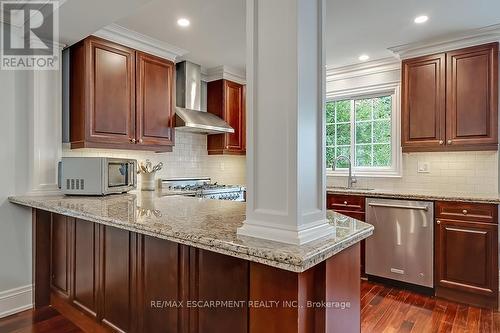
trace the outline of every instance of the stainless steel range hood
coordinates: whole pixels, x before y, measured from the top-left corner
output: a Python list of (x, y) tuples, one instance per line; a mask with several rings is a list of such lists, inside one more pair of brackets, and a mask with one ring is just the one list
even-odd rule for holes
[(176, 63), (176, 116), (175, 125), (177, 130), (181, 130), (207, 134), (234, 133), (234, 129), (229, 126), (225, 121), (211, 113), (201, 111), (201, 66), (187, 61)]

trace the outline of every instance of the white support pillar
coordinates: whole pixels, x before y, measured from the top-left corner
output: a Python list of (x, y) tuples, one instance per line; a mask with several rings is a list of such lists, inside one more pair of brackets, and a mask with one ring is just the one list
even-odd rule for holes
[[(32, 195), (59, 194), (60, 192), (57, 182), (57, 163), (61, 160), (62, 150), (62, 79), (61, 70), (36, 70), (31, 72), (31, 78), (30, 91), (26, 94), (32, 98), (29, 104), (30, 109), (29, 124), (29, 169), (30, 191), (25, 194)], [(62, 44), (59, 48), (59, 59), (62, 59)]]
[(243, 226), (238, 230), (238, 234), (293, 244), (302, 244), (330, 234), (333, 230), (326, 220), (326, 181), (324, 135), (325, 75), (325, 45), (324, 40), (325, 0), (247, 0), (247, 170), (247, 218)]

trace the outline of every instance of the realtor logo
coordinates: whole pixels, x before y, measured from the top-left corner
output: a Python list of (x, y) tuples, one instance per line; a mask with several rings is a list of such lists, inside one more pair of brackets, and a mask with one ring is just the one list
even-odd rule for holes
[(5, 70), (59, 70), (58, 46), (53, 41), (58, 41), (58, 16), (56, 10), (58, 7), (58, 1), (0, 1), (1, 17), (1, 38), (0, 69)]

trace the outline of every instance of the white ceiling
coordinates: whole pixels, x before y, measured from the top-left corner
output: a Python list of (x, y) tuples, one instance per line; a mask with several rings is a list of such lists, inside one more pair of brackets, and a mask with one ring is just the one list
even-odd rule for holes
[[(404, 44), (439, 38), (469, 30), (500, 23), (500, 0), (349, 0), (327, 0), (327, 64), (336, 67), (359, 63), (358, 58), (360, 54), (368, 54), (372, 60), (389, 57), (393, 55), (387, 48)], [(426, 15), (430, 17), (426, 23), (418, 25), (413, 22), (414, 18), (419, 15)]]
[(139, 8), (151, 0), (108, 0), (104, 1), (100, 0), (64, 0), (59, 10), (59, 36), (60, 42), (67, 45), (71, 45), (75, 43), (103, 27), (112, 23), (122, 17), (127, 16), (134, 12)]
[[(494, 24), (500, 23), (500, 0), (327, 0), (327, 66), (338, 67), (358, 63), (358, 55), (367, 53), (372, 61), (393, 55), (386, 48), (403, 44), (433, 39)], [(118, 24), (130, 29), (177, 46), (189, 51), (186, 58), (196, 62), (207, 68), (225, 65), (242, 70), (245, 66), (245, 0), (153, 0), (137, 10), (130, 16), (117, 20)], [(192, 25), (186, 29), (182, 29), (175, 24), (179, 17), (188, 17)], [(413, 23), (414, 17), (422, 14), (429, 15), (429, 21), (421, 26)]]
[[(200, 64), (206, 69), (223, 65), (244, 71), (246, 59), (245, 18), (245, 0), (154, 0), (139, 9), (131, 16), (118, 20), (116, 23), (127, 28), (179, 47), (190, 52), (184, 57)], [(176, 23), (179, 17), (188, 18), (192, 24), (187, 28), (180, 28)]]

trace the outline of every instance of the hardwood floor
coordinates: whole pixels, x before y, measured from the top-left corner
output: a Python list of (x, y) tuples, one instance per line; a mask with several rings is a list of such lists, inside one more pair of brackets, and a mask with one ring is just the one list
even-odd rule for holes
[(475, 332), (500, 332), (500, 313), (492, 310), (473, 307), (415, 293), (365, 281), (361, 282), (361, 333), (382, 332), (466, 332), (470, 333)]
[[(361, 333), (400, 332), (426, 333), (431, 332), (462, 332), (473, 333), (500, 332), (500, 312), (460, 304), (374, 283), (361, 281)], [(93, 333), (108, 331), (88, 318), (73, 311), (68, 311), (55, 302), (55, 307), (46, 307), (39, 309), (26, 311), (4, 318), (0, 320), (0, 333), (26, 333), (30, 332), (45, 333), (76, 333), (80, 332)]]
[(83, 332), (82, 330), (52, 307), (47, 306), (36, 310), (29, 310), (4, 318), (0, 319), (0, 332), (5, 333), (26, 333), (30, 332), (43, 333), (78, 333)]

